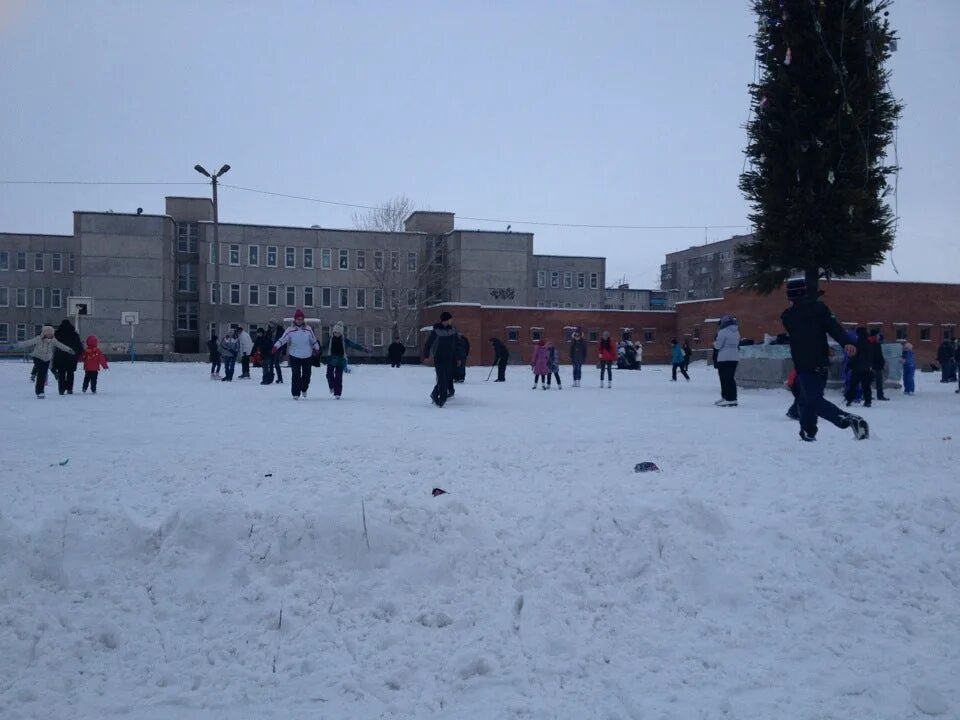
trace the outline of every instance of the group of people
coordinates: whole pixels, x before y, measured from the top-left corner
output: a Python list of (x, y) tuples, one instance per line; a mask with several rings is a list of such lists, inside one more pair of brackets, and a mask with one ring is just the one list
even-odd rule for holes
[(78, 332), (69, 319), (64, 319), (56, 329), (49, 325), (43, 326), (39, 335), (33, 338), (16, 344), (19, 349), (30, 349), (33, 363), (30, 379), (34, 384), (35, 395), (39, 399), (45, 398), (45, 390), (51, 369), (57, 382), (59, 395), (73, 395), (77, 367), (82, 361), (85, 373), (82, 385), (82, 393), (90, 390), (93, 394), (97, 393), (99, 371), (108, 369), (109, 365), (104, 354), (100, 349), (98, 338), (93, 335), (87, 336), (85, 344), (81, 342)]
[[(220, 340), (215, 333), (211, 335), (208, 346), (211, 369), (210, 377), (225, 382), (233, 381), (237, 358), (241, 360), (241, 373), (238, 379), (249, 379), (251, 358), (259, 356), (262, 370), (261, 385), (283, 384), (282, 361), (286, 353), (291, 379), (290, 388), (292, 397), (296, 400), (307, 397), (313, 368), (326, 364), (326, 377), (329, 393), (339, 400), (343, 394), (343, 374), (349, 372), (348, 350), (371, 352), (369, 348), (345, 338), (343, 322), (337, 322), (333, 327), (324, 353), (313, 329), (306, 321), (302, 309), (297, 309), (291, 326), (285, 329), (279, 320), (271, 320), (266, 328), (257, 329), (254, 338), (241, 326), (233, 325)], [(222, 366), (225, 375), (220, 379), (219, 372)]]

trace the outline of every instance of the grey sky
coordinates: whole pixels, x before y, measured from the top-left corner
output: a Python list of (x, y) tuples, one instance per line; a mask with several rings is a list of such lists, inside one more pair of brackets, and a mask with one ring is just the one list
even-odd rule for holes
[[(634, 0), (630, 2), (331, 2), (239, 0), (0, 0), (0, 179), (195, 181), (194, 163), (233, 165), (224, 183), (367, 205), (404, 192), (421, 207), (471, 216), (555, 222), (642, 225), (745, 225), (747, 207), (738, 189), (753, 64), (753, 20), (746, 0)], [(960, 109), (960, 3), (955, 0), (898, 0), (890, 16), (902, 38), (893, 63), (893, 89), (907, 103), (899, 134), (899, 232), (894, 257), (901, 279), (955, 281), (960, 266), (957, 114)], [(208, 187), (66, 187), (2, 185), (0, 189), (0, 231), (71, 233), (73, 209), (162, 212), (164, 194), (207, 194)], [(634, 286), (656, 286), (664, 252), (703, 242), (704, 229), (659, 231), (584, 230), (526, 226), (513, 223), (514, 229), (534, 231), (536, 252), (608, 256), (608, 281), (625, 275)], [(351, 210), (224, 189), (220, 216), (226, 221), (349, 228)], [(711, 241), (741, 231), (708, 229)], [(460, 220), (460, 227), (496, 227), (504, 225)], [(874, 276), (897, 278), (888, 261)]]

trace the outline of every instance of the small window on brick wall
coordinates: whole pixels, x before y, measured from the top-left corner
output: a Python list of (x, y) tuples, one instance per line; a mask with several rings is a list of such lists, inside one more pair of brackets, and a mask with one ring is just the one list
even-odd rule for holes
[(643, 343), (651, 343), (655, 342), (655, 329), (645, 328), (643, 331)]
[(951, 341), (956, 338), (955, 330), (955, 326), (951, 325), (942, 325), (942, 336), (944, 341)]
[(931, 339), (931, 326), (921, 326), (919, 330), (920, 340), (929, 342)]
[(895, 327), (896, 341), (906, 341), (907, 337), (908, 325), (896, 325)]
[(519, 342), (519, 335), (520, 327), (507, 327), (506, 330), (507, 341), (513, 343)]
[(590, 329), (588, 332), (588, 342), (595, 343), (599, 341), (600, 332), (599, 329)]
[(543, 337), (543, 328), (531, 328), (531, 339), (534, 343), (540, 341)]

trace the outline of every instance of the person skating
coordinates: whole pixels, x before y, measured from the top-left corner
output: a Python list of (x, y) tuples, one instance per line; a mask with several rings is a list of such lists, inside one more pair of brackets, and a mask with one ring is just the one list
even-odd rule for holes
[(221, 382), (232, 382), (234, 374), (236, 361), (240, 350), (239, 340), (235, 335), (235, 329), (232, 327), (226, 331), (224, 337), (220, 340), (219, 349), (223, 365), (224, 375)]
[(387, 354), (390, 365), (393, 368), (400, 368), (402, 363), (402, 359), (406, 349), (399, 337), (394, 337), (393, 341), (389, 347), (388, 346)]
[(454, 381), (457, 383), (465, 383), (465, 378), (467, 361), (469, 356), (470, 348), (470, 344), (468, 338), (461, 334), (458, 339), (458, 344), (459, 352), (455, 377)]
[(428, 359), (433, 355), (436, 384), (431, 394), (431, 401), (439, 407), (443, 407), (451, 393), (453, 374), (455, 370), (459, 352), (458, 345), (459, 332), (451, 323), (453, 316), (447, 310), (440, 314), (440, 321), (434, 325), (424, 348), (424, 359)]
[(551, 385), (551, 377), (555, 378), (558, 391), (562, 389), (561, 379), (559, 373), (559, 353), (553, 342), (547, 341), (545, 345), (547, 352), (548, 369), (547, 380), (547, 388), (549, 389)]
[(871, 353), (873, 375), (876, 385), (876, 399), (880, 401), (888, 401), (889, 399), (884, 394), (884, 386), (886, 362), (883, 353), (883, 337), (878, 329), (875, 328), (870, 331)]
[(739, 351), (740, 335), (736, 318), (730, 315), (724, 315), (720, 320), (718, 333), (713, 347), (717, 350), (717, 366), (721, 387), (721, 400), (714, 404), (723, 407), (738, 406), (737, 388), (735, 376), (739, 358)]
[(302, 309), (298, 308), (294, 314), (294, 322), (273, 345), (271, 349), (274, 354), (281, 352), (283, 348), (287, 348), (292, 379), (291, 384), (291, 394), (294, 399), (306, 398), (311, 378), (313, 357), (320, 352), (320, 345), (311, 326), (305, 324), (305, 317)]
[(587, 357), (587, 346), (580, 328), (576, 328), (571, 335), (570, 347), (569, 351), (573, 372), (573, 387), (580, 387), (582, 376), (582, 367)]
[[(282, 367), (283, 351), (273, 353), (268, 356), (270, 360), (272, 373), (276, 384), (283, 384)], [(280, 320), (270, 320), (268, 324), (268, 335), (272, 343), (276, 343), (283, 335), (285, 330)]]
[(82, 355), (82, 360), (85, 372), (82, 387), (82, 392), (86, 393), (88, 388), (93, 395), (97, 393), (98, 375), (101, 369), (105, 370), (109, 369), (107, 358), (99, 348), (98, 337), (91, 335), (86, 338), (86, 347)]
[(869, 426), (863, 418), (842, 411), (823, 397), (829, 366), (829, 348), (827, 342), (828, 335), (843, 346), (847, 354), (852, 356), (856, 354), (856, 347), (849, 344), (844, 330), (826, 305), (817, 298), (808, 297), (806, 282), (803, 278), (789, 281), (787, 285), (787, 296), (792, 304), (781, 314), (781, 321), (790, 339), (791, 356), (797, 372), (797, 379), (800, 389), (800, 438), (808, 442), (815, 441), (817, 433), (817, 421), (819, 416), (840, 428), (850, 428), (857, 440), (869, 438)]
[(688, 382), (690, 378), (685, 368), (683, 349), (675, 338), (671, 340), (671, 354), (672, 374), (671, 381), (676, 381), (678, 370)]
[(549, 356), (543, 337), (536, 342), (531, 360), (531, 368), (534, 374), (534, 383), (532, 389), (537, 389), (538, 383), (543, 390), (547, 390), (546, 380), (549, 369)]
[(366, 352), (370, 352), (369, 348), (351, 341), (343, 335), (344, 327), (343, 323), (338, 321), (332, 329), (325, 360), (327, 368), (326, 377), (329, 391), (337, 400), (342, 396), (343, 374), (348, 365), (347, 350), (352, 349)]
[(953, 381), (955, 372), (954, 365), (955, 361), (954, 357), (955, 353), (951, 342), (945, 338), (938, 349), (937, 356), (937, 360), (940, 365), (941, 371), (941, 383), (948, 383)]
[(73, 394), (76, 368), (84, 349), (79, 335), (73, 325), (68, 319), (64, 319), (60, 324), (55, 332), (55, 338), (61, 343), (72, 349), (68, 353), (56, 348), (53, 358), (54, 373), (58, 381), (58, 391), (60, 395)]
[(682, 347), (684, 358), (683, 364), (685, 373), (689, 371), (689, 367), (690, 361), (692, 357), (692, 349), (688, 341), (684, 340)]
[(915, 382), (916, 362), (914, 350), (911, 343), (907, 342), (903, 345), (901, 357), (903, 386), (904, 394), (912, 396), (915, 392)]
[(239, 358), (241, 365), (241, 372), (240, 379), (250, 379), (250, 357), (253, 351), (253, 341), (247, 330), (237, 324), (235, 327), (239, 344)]
[(852, 372), (851, 382), (847, 389), (845, 397), (847, 407), (851, 406), (856, 396), (855, 388), (861, 388), (864, 407), (871, 407), (872, 403), (873, 361), (873, 346), (867, 333), (867, 329), (859, 326), (856, 330), (856, 353), (852, 358), (851, 368)]
[(274, 340), (271, 333), (269, 333), (263, 328), (258, 328), (255, 336), (253, 348), (255, 353), (259, 353), (261, 360), (261, 366), (262, 374), (261, 385), (269, 385), (273, 383), (273, 366), (272, 355)]
[(617, 358), (617, 349), (608, 331), (604, 331), (598, 346), (598, 361), (601, 373), (601, 388), (603, 388), (604, 373), (606, 373), (608, 382), (607, 387), (612, 389), (612, 366)]
[(497, 367), (497, 378), (494, 382), (505, 382), (505, 372), (509, 359), (509, 352), (507, 348), (499, 338), (491, 338), (491, 342), (494, 352), (494, 360), (493, 364)]
[(212, 332), (207, 344), (209, 355), (209, 361), (211, 365), (211, 372), (210, 374), (211, 380), (219, 379), (219, 372), (221, 368), (221, 354), (220, 354), (218, 337), (216, 333)]
[(31, 356), (34, 362), (35, 373), (35, 391), (37, 398), (41, 399), (45, 398), (45, 388), (49, 367), (55, 351), (61, 351), (67, 353), (73, 352), (73, 348), (60, 342), (55, 337), (55, 329), (51, 326), (43, 326), (40, 336), (18, 343), (14, 346), (19, 349), (25, 349), (32, 348)]

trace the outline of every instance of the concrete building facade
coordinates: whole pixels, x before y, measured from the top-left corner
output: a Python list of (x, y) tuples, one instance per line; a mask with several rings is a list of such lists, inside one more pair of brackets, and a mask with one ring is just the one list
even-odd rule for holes
[(675, 307), (678, 297), (677, 291), (630, 288), (628, 284), (622, 284), (616, 287), (606, 288), (604, 302), (604, 309), (611, 310), (671, 310)]

